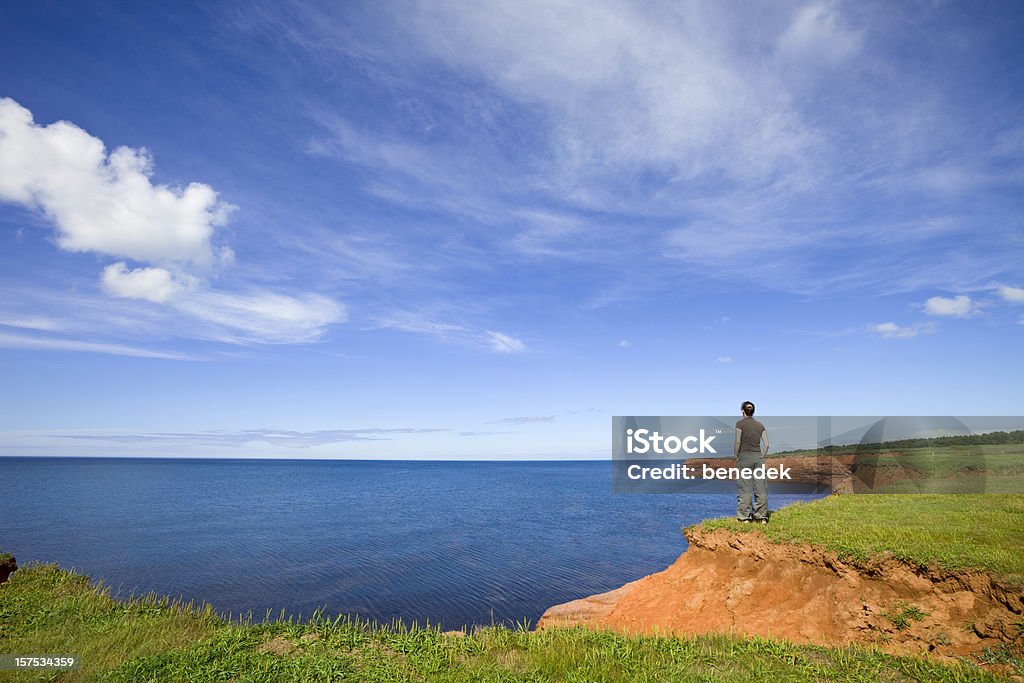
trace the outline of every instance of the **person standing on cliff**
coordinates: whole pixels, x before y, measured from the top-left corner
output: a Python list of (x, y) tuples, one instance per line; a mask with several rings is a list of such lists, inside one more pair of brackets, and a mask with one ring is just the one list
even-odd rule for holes
[[(763, 465), (768, 452), (769, 444), (767, 433), (763, 424), (753, 418), (755, 406), (752, 402), (746, 401), (741, 405), (742, 417), (736, 424), (734, 452), (739, 470), (748, 468), (752, 471)], [(765, 477), (749, 479), (738, 478), (738, 496), (737, 519), (742, 522), (768, 524), (767, 488)]]

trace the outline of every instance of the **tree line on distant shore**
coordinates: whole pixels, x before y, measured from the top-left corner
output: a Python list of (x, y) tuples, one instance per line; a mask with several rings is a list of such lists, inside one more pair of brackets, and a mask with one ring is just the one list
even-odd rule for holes
[(814, 450), (799, 449), (790, 451), (775, 452), (771, 455), (778, 456), (788, 454), (832, 454), (876, 452), (896, 450), (905, 450), (930, 447), (934, 448), (993, 445), (1009, 445), (1024, 444), (1024, 430), (1014, 430), (1012, 431), (996, 431), (978, 434), (958, 435), (924, 438), (905, 439), (893, 441), (824, 446)]
[(879, 448), (894, 449), (906, 449), (932, 447), (945, 447), (991, 445), (1024, 444), (1024, 430), (998, 431), (977, 434), (940, 436), (940, 437), (906, 439), (866, 444), (830, 445), (817, 450), (831, 452), (849, 451), (852, 447), (858, 450)]

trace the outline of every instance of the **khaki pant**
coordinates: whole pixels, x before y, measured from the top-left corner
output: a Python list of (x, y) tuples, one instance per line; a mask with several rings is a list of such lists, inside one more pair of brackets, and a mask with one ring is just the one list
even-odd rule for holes
[[(768, 515), (766, 479), (747, 479), (739, 478), (738, 483), (738, 496), (737, 519), (758, 521), (767, 519)], [(752, 470), (764, 464), (764, 458), (760, 452), (740, 452), (737, 458), (737, 466), (741, 469), (748, 468)]]

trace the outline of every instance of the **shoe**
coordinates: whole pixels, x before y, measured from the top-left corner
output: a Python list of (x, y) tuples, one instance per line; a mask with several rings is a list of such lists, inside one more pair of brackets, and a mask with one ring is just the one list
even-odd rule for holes
[(738, 522), (743, 523), (749, 523), (752, 521), (749, 519), (739, 519)]
[(762, 520), (757, 520), (757, 524), (758, 523), (762, 525), (766, 525), (768, 524), (768, 520), (766, 519), (760, 519)]

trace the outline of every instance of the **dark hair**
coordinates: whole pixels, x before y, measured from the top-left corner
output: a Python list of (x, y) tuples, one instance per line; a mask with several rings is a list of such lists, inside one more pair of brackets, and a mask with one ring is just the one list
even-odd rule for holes
[(746, 401), (741, 405), (741, 409), (746, 417), (753, 417), (755, 410), (755, 406), (751, 401)]

